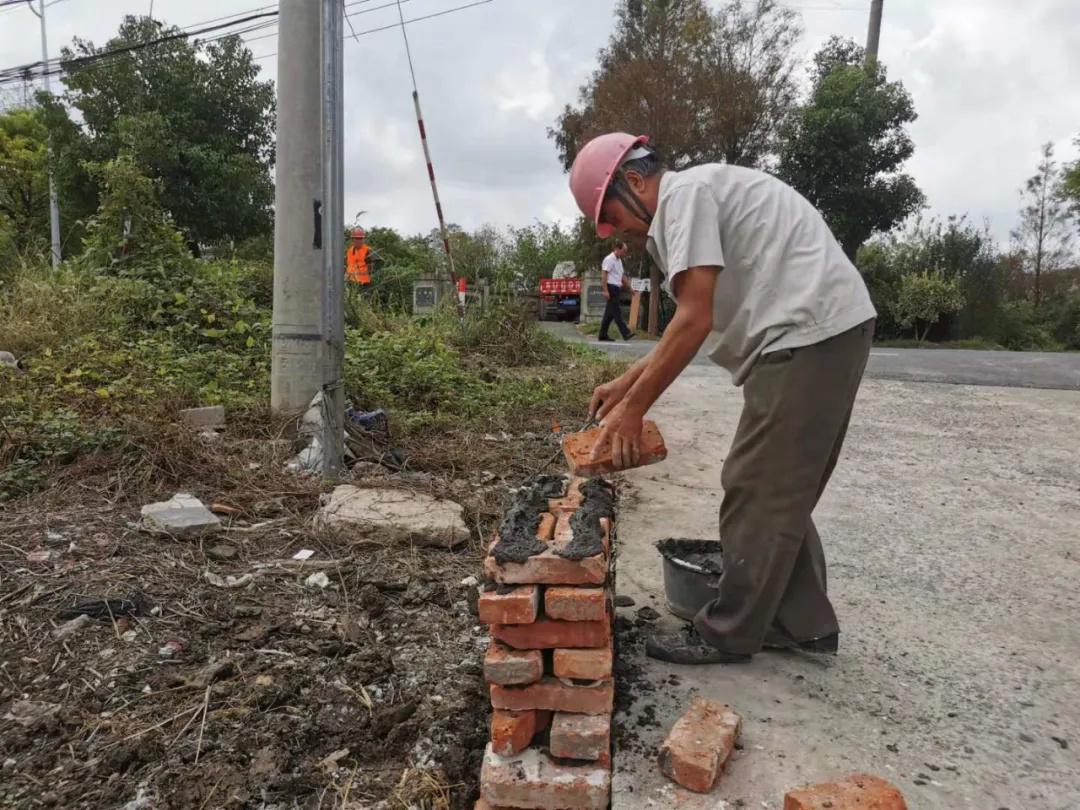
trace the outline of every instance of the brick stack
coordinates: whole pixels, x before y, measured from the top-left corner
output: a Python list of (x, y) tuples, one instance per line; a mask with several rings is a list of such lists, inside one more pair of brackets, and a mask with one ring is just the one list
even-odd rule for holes
[(478, 602), (480, 620), (490, 625), (491, 641), (483, 663), (493, 709), (490, 743), (485, 753), (481, 776), (481, 808), (607, 808), (611, 781), (610, 732), (614, 695), (611, 592), (608, 577), (614, 504), (612, 487), (602, 480), (537, 476), (514, 495), (484, 564), (487, 582)]

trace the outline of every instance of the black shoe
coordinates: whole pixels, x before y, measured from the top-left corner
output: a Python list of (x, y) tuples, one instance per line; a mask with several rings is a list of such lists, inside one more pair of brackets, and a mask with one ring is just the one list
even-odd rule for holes
[(748, 662), (752, 657), (748, 654), (731, 653), (712, 646), (701, 637), (692, 625), (680, 632), (668, 634), (655, 633), (646, 638), (646, 653), (648, 657), (675, 664), (694, 665)]
[(623, 336), (623, 340), (628, 342), (636, 336), (635, 333), (631, 332)]
[(829, 635), (806, 641), (800, 641), (793, 638), (775, 624), (767, 633), (762, 647), (769, 649), (798, 649), (815, 653), (836, 655), (838, 651), (838, 632)]
[(613, 338), (604, 336), (599, 336), (598, 335), (597, 340), (601, 342), (613, 342)]

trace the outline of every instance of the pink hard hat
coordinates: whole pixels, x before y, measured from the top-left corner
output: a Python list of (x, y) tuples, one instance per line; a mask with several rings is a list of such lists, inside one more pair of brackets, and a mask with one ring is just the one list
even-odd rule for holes
[(366, 231), (362, 228), (354, 228), (351, 233), (351, 238), (356, 239), (362, 239), (366, 237)]
[(627, 156), (636, 146), (648, 143), (648, 135), (634, 136), (627, 133), (609, 133), (590, 140), (578, 153), (570, 172), (570, 189), (581, 212), (595, 223), (597, 235), (602, 239), (610, 237), (615, 230), (611, 225), (599, 222), (600, 214), (605, 195), (614, 175)]

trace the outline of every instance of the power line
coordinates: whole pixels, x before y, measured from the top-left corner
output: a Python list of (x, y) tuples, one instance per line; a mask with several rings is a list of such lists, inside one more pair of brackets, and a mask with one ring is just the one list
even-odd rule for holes
[[(250, 15), (233, 21), (189, 31), (179, 31), (151, 40), (118, 47), (107, 51), (66, 59), (59, 57), (0, 70), (0, 85), (13, 79), (22, 80), (29, 72), (36, 76), (54, 75), (73, 69), (80, 69), (110, 57), (114, 57), (153, 46), (206, 33), (216, 32), (259, 19), (276, 16), (278, 11)], [(257, 30), (260, 26), (256, 25), (239, 31), (230, 32), (227, 36)]]
[[(221, 24), (197, 29), (185, 30), (153, 40), (68, 60), (58, 57), (51, 59), (48, 66), (39, 62), (16, 66), (0, 70), (0, 87), (42, 78), (46, 75), (58, 75), (74, 67), (78, 70), (98, 68), (107, 66), (126, 54), (162, 43), (222, 30), (256, 19), (277, 17), (277, 11), (253, 14)], [(406, 25), (439, 17), (489, 3), (494, 0), (479, 0), (466, 4), (405, 20)], [(207, 43), (258, 30), (276, 24), (274, 19), (263, 19), (263, 21), (247, 28), (200, 40)], [(399, 27), (401, 23), (387, 25), (353, 32), (353, 39)], [(278, 54), (274, 52), (252, 57), (256, 61), (271, 58)], [(372, 0), (354, 0), (345, 7), (362, 5)], [(353, 13), (350, 17), (387, 7), (392, 4)], [(206, 22), (228, 19), (237, 15), (227, 15)], [(243, 41), (248, 42), (266, 37), (253, 37)], [(270, 9), (276, 6), (263, 6), (262, 9)], [(26, 0), (17, 0), (22, 4)]]

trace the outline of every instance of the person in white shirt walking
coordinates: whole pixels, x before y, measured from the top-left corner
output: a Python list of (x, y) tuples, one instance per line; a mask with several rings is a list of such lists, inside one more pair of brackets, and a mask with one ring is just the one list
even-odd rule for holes
[(723, 570), (716, 599), (704, 606), (684, 633), (650, 635), (645, 648), (650, 656), (679, 664), (744, 662), (764, 647), (797, 647), (818, 652), (836, 652), (840, 629), (827, 593), (824, 551), (811, 515), (837, 461), (869, 353), (876, 314), (861, 276), (845, 255), (820, 213), (794, 189), (764, 172), (732, 165), (710, 164), (667, 172), (647, 137), (614, 132), (591, 140), (579, 153), (570, 172), (570, 188), (582, 213), (594, 222), (599, 237), (642, 238), (679, 306), (658, 345), (620, 377), (595, 389), (589, 411), (602, 420), (598, 449), (609, 439), (616, 467), (637, 463), (644, 414), (708, 340), (708, 357), (731, 372), (734, 384), (744, 386), (743, 411), (721, 474), (720, 540), (723, 548)]
[(623, 241), (616, 241), (613, 252), (603, 259), (601, 276), (603, 295), (607, 300), (599, 331), (598, 341), (610, 341), (609, 326), (614, 322), (625, 342), (634, 337), (623, 317), (620, 304), (622, 287), (630, 287), (629, 280), (624, 271), (622, 260), (629, 248)]

